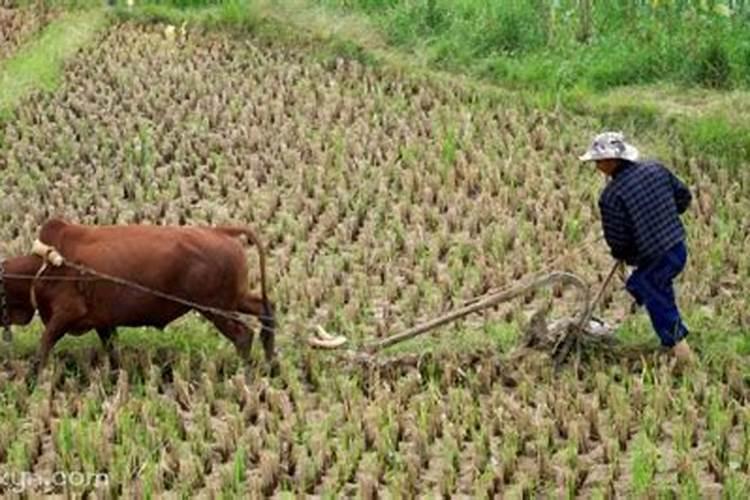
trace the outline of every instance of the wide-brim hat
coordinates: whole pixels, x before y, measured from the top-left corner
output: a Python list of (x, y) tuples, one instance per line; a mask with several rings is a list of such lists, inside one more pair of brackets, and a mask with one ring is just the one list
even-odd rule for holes
[(603, 132), (594, 138), (589, 148), (584, 154), (578, 158), (582, 161), (593, 161), (611, 159), (621, 159), (631, 161), (636, 161), (640, 154), (637, 148), (625, 141), (624, 136), (621, 132)]

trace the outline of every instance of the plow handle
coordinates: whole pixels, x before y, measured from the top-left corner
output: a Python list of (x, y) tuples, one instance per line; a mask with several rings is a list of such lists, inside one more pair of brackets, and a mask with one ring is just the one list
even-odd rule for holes
[(581, 279), (572, 274), (563, 272), (555, 272), (543, 276), (525, 286), (499, 292), (491, 295), (477, 302), (451, 312), (447, 314), (411, 328), (403, 332), (369, 344), (365, 349), (370, 353), (380, 350), (412, 338), (477, 311), (511, 300), (524, 294), (531, 290), (550, 285), (558, 280), (566, 284), (571, 284), (578, 288), (582, 294), (581, 298), (583, 302), (582, 324), (589, 312), (588, 305), (588, 289)]

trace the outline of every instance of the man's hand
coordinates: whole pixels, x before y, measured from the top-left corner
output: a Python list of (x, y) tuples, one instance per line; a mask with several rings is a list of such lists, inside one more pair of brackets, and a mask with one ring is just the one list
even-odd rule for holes
[(626, 267), (624, 260), (618, 260), (618, 270), (617, 272), (620, 278), (623, 282), (625, 284), (627, 280)]

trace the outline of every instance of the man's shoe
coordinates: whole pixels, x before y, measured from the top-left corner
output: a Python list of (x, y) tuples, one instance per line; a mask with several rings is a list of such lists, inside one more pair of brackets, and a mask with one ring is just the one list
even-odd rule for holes
[(672, 350), (676, 360), (679, 364), (686, 365), (692, 365), (695, 361), (695, 357), (693, 352), (686, 340), (682, 340), (675, 344)]

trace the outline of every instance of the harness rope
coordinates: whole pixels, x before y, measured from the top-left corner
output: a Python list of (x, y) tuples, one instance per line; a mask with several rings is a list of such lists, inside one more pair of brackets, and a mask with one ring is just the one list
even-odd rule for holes
[(31, 297), (32, 305), (37, 309), (35, 287), (36, 281), (45, 278), (49, 281), (63, 280), (68, 281), (93, 281), (82, 277), (44, 277), (43, 273), (48, 269), (48, 263), (58, 268), (66, 266), (84, 274), (88, 274), (100, 279), (141, 291), (148, 294), (184, 305), (190, 308), (243, 323), (246, 317), (250, 316), (263, 320), (273, 321), (275, 317), (261, 314), (257, 315), (240, 313), (201, 304), (142, 285), (138, 283), (101, 272), (84, 265), (69, 261), (53, 248), (36, 240), (31, 251), (43, 258), (44, 264), (34, 276), (28, 275), (16, 275), (14, 276), (32, 280), (31, 289)]

